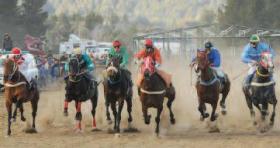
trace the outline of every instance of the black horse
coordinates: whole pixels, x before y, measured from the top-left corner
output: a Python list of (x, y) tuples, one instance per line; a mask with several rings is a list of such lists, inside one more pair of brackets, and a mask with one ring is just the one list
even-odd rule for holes
[(93, 130), (97, 129), (96, 128), (96, 123), (95, 116), (98, 99), (98, 86), (97, 82), (90, 80), (86, 76), (86, 71), (81, 71), (81, 66), (79, 61), (78, 58), (71, 58), (69, 64), (69, 76), (65, 78), (66, 84), (66, 91), (64, 107), (64, 115), (68, 117), (68, 103), (72, 101), (75, 101), (76, 112), (76, 116), (75, 118), (77, 121), (76, 129), (81, 131), (81, 122), (82, 118), (81, 107), (82, 102), (89, 100), (91, 101), (92, 107), (91, 113), (93, 118), (92, 125)]
[[(248, 107), (249, 107), (251, 116), (254, 121), (254, 125), (258, 124), (255, 120), (255, 112), (253, 108), (253, 105), (258, 108), (261, 114), (261, 118), (263, 122), (268, 114), (267, 109), (268, 111), (268, 104), (272, 104), (273, 105), (273, 109), (272, 114), (270, 120), (270, 126), (274, 126), (275, 110), (277, 102), (277, 101), (275, 93), (275, 83), (272, 78), (274, 65), (273, 64), (272, 59), (272, 55), (268, 52), (263, 52), (261, 55), (261, 59), (257, 65), (256, 71), (254, 75), (251, 83), (249, 87), (246, 87), (246, 85), (243, 85), (243, 90), (246, 100)], [(261, 129), (261, 132), (265, 132), (267, 130), (265, 129)]]
[[(111, 123), (111, 119), (109, 109), (110, 105), (114, 116), (114, 131), (116, 132), (120, 132), (120, 128), (121, 114), (124, 103), (125, 100), (127, 104), (127, 110), (129, 115), (128, 119), (129, 125), (132, 121), (132, 115), (131, 117), (132, 108), (132, 98), (133, 94), (132, 89), (132, 85), (130, 84), (129, 71), (124, 69), (120, 68), (120, 65), (121, 59), (116, 57), (111, 57), (110, 60), (109, 64), (106, 69), (107, 74), (107, 78), (103, 81), (105, 100), (106, 110), (106, 114), (108, 123)], [(118, 111), (117, 108), (117, 103), (118, 105)]]

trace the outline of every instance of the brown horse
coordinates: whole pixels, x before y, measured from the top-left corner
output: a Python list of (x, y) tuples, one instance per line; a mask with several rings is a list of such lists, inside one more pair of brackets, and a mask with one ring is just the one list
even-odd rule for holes
[[(9, 59), (7, 59), (4, 63), (4, 86), (5, 88), (6, 106), (8, 114), (8, 128), (7, 135), (11, 135), (11, 122), (16, 120), (17, 112), (18, 107), (20, 110), (21, 116), (21, 120), (25, 122), (26, 119), (23, 114), (24, 110), (23, 107), (23, 103), (30, 101), (32, 106), (32, 115), (33, 119), (32, 128), (26, 132), (32, 133), (36, 133), (35, 119), (37, 111), (37, 109), (39, 98), (39, 92), (35, 81), (33, 80), (31, 90), (29, 85), (30, 85), (22, 73), (18, 70), (18, 66), (17, 65), (13, 60)], [(13, 102), (16, 106), (13, 115), (12, 114), (12, 106)]]
[(148, 115), (148, 108), (149, 108), (153, 107), (157, 109), (157, 115), (155, 119), (156, 123), (156, 128), (155, 132), (158, 136), (159, 130), (160, 116), (163, 109), (163, 104), (165, 96), (167, 99), (168, 97), (167, 107), (169, 108), (170, 116), (170, 120), (171, 124), (175, 124), (175, 120), (174, 115), (171, 108), (172, 104), (175, 99), (175, 89), (171, 84), (171, 86), (167, 88), (166, 85), (165, 81), (157, 74), (155, 67), (154, 61), (151, 57), (148, 57), (144, 58), (143, 63), (141, 67), (141, 71), (144, 75), (144, 78), (140, 86), (140, 97), (142, 104), (142, 111), (144, 116), (145, 124), (149, 124), (150, 122), (151, 115)]
[[(226, 114), (225, 105), (225, 100), (229, 92), (230, 88), (230, 82), (228, 79), (227, 75), (225, 75), (225, 81), (222, 85), (214, 70), (210, 67), (210, 63), (207, 56), (207, 52), (205, 51), (198, 51), (197, 54), (197, 59), (196, 57), (198, 69), (201, 73), (196, 84), (197, 93), (198, 97), (199, 105), (198, 109), (201, 114), (201, 120), (202, 122), (205, 118), (209, 117), (209, 115), (206, 111), (206, 107), (205, 103), (209, 103), (212, 107), (212, 111), (210, 119), (211, 123), (214, 123), (217, 117), (216, 110), (219, 98), (219, 95), (221, 92), (222, 96), (222, 100), (220, 101), (220, 105), (222, 109), (222, 114), (224, 115)], [(219, 129), (215, 126), (210, 128), (210, 132), (219, 132)]]

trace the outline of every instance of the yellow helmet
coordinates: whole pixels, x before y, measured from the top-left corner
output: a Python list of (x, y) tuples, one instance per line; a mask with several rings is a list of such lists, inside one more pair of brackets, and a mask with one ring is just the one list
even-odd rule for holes
[(82, 54), (82, 50), (78, 47), (79, 48), (74, 48), (73, 53), (76, 54)]

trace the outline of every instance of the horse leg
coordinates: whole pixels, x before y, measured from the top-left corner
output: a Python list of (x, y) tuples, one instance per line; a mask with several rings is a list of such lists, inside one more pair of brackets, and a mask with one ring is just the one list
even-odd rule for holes
[(169, 110), (170, 116), (170, 120), (171, 124), (175, 124), (176, 120), (175, 121), (174, 115), (172, 109), (172, 104), (174, 100), (174, 98), (168, 98), (167, 106)]
[(222, 115), (226, 115), (227, 111), (226, 110), (226, 104), (225, 106), (226, 97), (228, 96), (229, 90), (229, 85), (228, 87), (229, 83), (227, 86), (226, 85), (222, 93), (222, 98), (220, 102), (220, 106), (222, 110), (222, 112), (221, 110)]
[(91, 112), (93, 120), (92, 121), (92, 126), (93, 130), (96, 129), (96, 118), (95, 117), (97, 104), (98, 98), (96, 95), (92, 97), (91, 100), (92, 108)]
[(11, 134), (11, 127), (12, 113), (12, 103), (10, 102), (6, 102), (6, 107), (8, 114), (8, 126), (7, 135), (10, 136)]
[(157, 123), (155, 133), (156, 133), (158, 137), (159, 133), (159, 129), (160, 117), (160, 116), (163, 109), (163, 108), (161, 105), (157, 110), (157, 115), (155, 119), (156, 125)]
[(33, 118), (32, 123), (32, 128), (31, 132), (34, 133), (38, 132), (36, 131), (36, 127), (35, 122), (37, 112), (38, 104), (38, 100), (39, 98), (35, 99), (32, 99), (31, 103), (32, 107), (32, 120)]
[(216, 113), (217, 103), (213, 103), (215, 104), (211, 104), (212, 108), (212, 113), (211, 114), (210, 121), (212, 121), (212, 122), (216, 120), (217, 116)]
[(106, 96), (105, 99), (106, 113), (106, 115), (107, 119), (106, 119), (108, 123), (108, 124), (112, 124), (112, 121), (110, 115), (109, 109), (110, 103), (108, 99), (110, 97)]
[(82, 128), (81, 127), (82, 114), (81, 111), (81, 102), (79, 101), (75, 101), (76, 110), (76, 114), (75, 119), (77, 121), (76, 128), (77, 130), (81, 131)]
[(64, 101), (64, 116), (68, 116), (68, 106), (69, 102), (66, 98)]
[(20, 108), (21, 117), (21, 121), (24, 121), (22, 122), (26, 121), (26, 117), (25, 119), (23, 112), (24, 112), (23, 105), (23, 103), (21, 101), (20, 105), (19, 109)]
[(120, 127), (121, 115), (124, 103), (124, 100), (120, 101), (119, 102), (117, 116), (117, 131), (119, 134), (120, 130)]
[(13, 113), (12, 120), (14, 123), (16, 121), (17, 113), (17, 111), (20, 105), (18, 100), (15, 104), (15, 108)]
[(117, 130), (117, 116), (116, 103), (114, 100), (112, 103), (111, 101), (111, 107), (114, 117), (114, 130)]
[(275, 98), (276, 101), (274, 102), (273, 103), (273, 110), (270, 120), (270, 126), (273, 126), (274, 124), (275, 113), (277, 101)]
[(142, 110), (144, 118), (145, 125), (146, 123), (147, 125), (151, 123), (150, 122), (151, 115), (148, 115), (148, 109), (144, 104), (143, 102), (142, 105)]
[(128, 119), (128, 123), (130, 124), (131, 123), (133, 119), (132, 118), (131, 111), (132, 113), (132, 96), (128, 96), (126, 99), (127, 107), (127, 111), (129, 116)]
[(265, 118), (268, 113), (267, 114), (268, 106), (268, 102), (267, 101), (262, 104), (261, 113), (261, 117), (262, 121), (265, 121)]
[[(255, 112), (253, 108), (253, 104), (251, 99), (249, 95), (247, 94), (245, 90), (242, 91), (244, 92), (247, 105), (250, 111), (250, 114), (253, 121), (253, 125), (257, 125), (257, 123), (255, 117)], [(257, 108), (260, 106), (256, 106)]]
[(206, 106), (204, 102), (200, 102), (199, 105), (198, 110), (200, 111), (201, 115), (201, 116), (200, 120), (203, 121), (204, 121), (204, 119), (209, 117), (209, 114), (204, 112), (206, 111)]

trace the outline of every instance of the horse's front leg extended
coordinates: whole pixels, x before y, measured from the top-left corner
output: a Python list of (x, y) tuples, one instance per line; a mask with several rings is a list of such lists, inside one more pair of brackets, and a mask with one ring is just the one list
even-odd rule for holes
[(124, 103), (124, 100), (120, 101), (119, 102), (118, 108), (117, 119), (117, 132), (120, 132), (120, 127), (121, 115)]
[(110, 97), (106, 96), (105, 99), (106, 113), (106, 115), (107, 119), (106, 119), (108, 123), (108, 124), (112, 124), (112, 121), (110, 115), (109, 109), (110, 103), (108, 99)]
[(82, 129), (81, 126), (82, 115), (81, 110), (81, 106), (82, 102), (78, 101), (75, 102), (76, 110), (76, 114), (75, 118), (77, 122), (76, 127), (77, 130), (81, 130)]
[(7, 101), (6, 102), (6, 107), (8, 114), (8, 126), (7, 135), (10, 136), (11, 134), (11, 127), (12, 113), (12, 103)]
[(199, 104), (199, 105), (198, 109), (201, 114), (201, 116), (200, 120), (203, 121), (204, 121), (204, 119), (209, 117), (209, 114), (204, 112), (206, 111), (206, 106), (204, 102), (200, 101)]
[(275, 102), (273, 104), (273, 110), (270, 120), (270, 126), (273, 126), (274, 124), (275, 113), (277, 101), (275, 98)]
[(160, 116), (163, 109), (163, 108), (161, 105), (157, 110), (157, 115), (155, 119), (156, 124), (156, 128), (155, 132), (157, 135), (158, 137), (159, 133), (159, 129), (160, 117)]
[(148, 115), (148, 108), (144, 103), (143, 101), (142, 103), (142, 110), (144, 118), (144, 119), (145, 124), (150, 124), (150, 121), (151, 115)]
[(111, 107), (114, 117), (114, 130), (117, 130), (117, 116), (116, 103), (117, 102), (113, 101), (111, 103)]
[(22, 122), (26, 121), (26, 117), (25, 119), (23, 112), (24, 112), (23, 105), (23, 103), (21, 102), (19, 107), (21, 115), (21, 121), (24, 121)]

